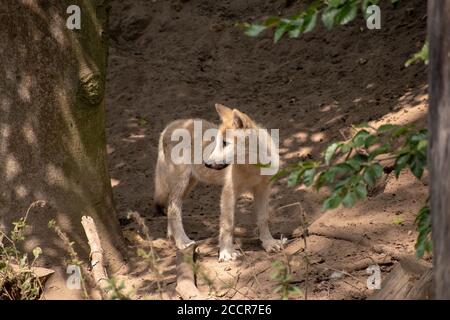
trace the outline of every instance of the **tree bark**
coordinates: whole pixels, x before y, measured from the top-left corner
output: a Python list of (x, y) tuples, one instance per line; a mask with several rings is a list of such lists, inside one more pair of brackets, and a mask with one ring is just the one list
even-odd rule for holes
[(428, 5), (428, 29), (429, 51), (429, 114), (428, 123), (430, 136), (429, 143), (430, 199), (432, 226), (433, 252), (435, 299), (450, 299), (450, 1), (429, 0)]
[[(0, 227), (8, 230), (12, 222), (22, 217), (30, 203), (36, 200), (43, 200), (47, 203), (44, 208), (30, 212), (28, 217), (29, 231), (24, 247), (28, 250), (40, 245), (47, 265), (63, 266), (67, 255), (59, 240), (47, 226), (48, 220), (53, 219), (75, 244), (75, 248), (80, 256), (88, 261), (89, 249), (80, 221), (83, 215), (91, 216), (96, 222), (108, 264), (121, 260), (122, 238), (113, 205), (112, 192), (106, 159), (105, 114), (104, 100), (108, 44), (105, 29), (107, 25), (108, 0), (27, 0), (21, 1), (0, 1), (0, 111)], [(81, 30), (70, 30), (65, 26), (69, 14), (65, 12), (70, 5), (78, 5), (81, 9)]]

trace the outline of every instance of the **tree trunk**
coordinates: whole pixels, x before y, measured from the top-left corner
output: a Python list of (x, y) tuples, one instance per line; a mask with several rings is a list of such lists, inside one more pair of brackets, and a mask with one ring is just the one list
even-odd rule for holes
[(429, 97), (430, 105), (428, 122), (430, 135), (429, 146), (430, 193), (430, 199), (432, 224), (433, 252), (435, 299), (450, 299), (450, 1), (429, 0), (428, 5), (428, 29), (429, 51)]
[[(81, 223), (81, 216), (87, 215), (92, 217), (97, 225), (107, 261), (111, 264), (121, 259), (122, 237), (114, 210), (111, 187), (106, 158), (105, 115), (104, 92), (108, 45), (105, 30), (107, 23), (107, 1), (103, 0), (2, 0), (0, 5), (0, 227), (8, 230), (12, 222), (23, 216), (30, 203), (36, 200), (43, 200), (47, 203), (42, 209), (33, 209), (28, 216), (29, 230), (24, 248), (29, 250), (36, 246), (41, 246), (47, 266), (63, 266), (67, 253), (61, 242), (47, 226), (49, 220), (53, 219), (75, 244), (75, 248), (82, 259), (89, 257), (89, 248)], [(69, 30), (66, 26), (66, 20), (71, 15), (65, 12), (70, 5), (78, 5), (81, 9), (81, 30)]]

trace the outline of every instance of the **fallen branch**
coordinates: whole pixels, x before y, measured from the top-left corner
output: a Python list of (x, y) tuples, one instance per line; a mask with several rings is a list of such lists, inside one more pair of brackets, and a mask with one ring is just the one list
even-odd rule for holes
[(377, 244), (372, 245), (370, 241), (362, 236), (350, 233), (334, 228), (325, 227), (321, 226), (317, 227), (314, 222), (310, 227), (309, 231), (309, 235), (319, 236), (331, 239), (346, 241), (365, 247), (374, 252), (379, 254), (383, 254), (388, 255), (397, 260), (404, 258), (404, 256), (400, 255), (391, 249), (387, 248), (383, 245)]
[(402, 259), (396, 266), (385, 278), (381, 285), (381, 289), (376, 291), (367, 299), (371, 300), (405, 300), (432, 299), (432, 269), (430, 264), (418, 259), (413, 256)]
[(97, 229), (93, 219), (89, 216), (82, 216), (81, 223), (84, 229), (90, 248), (90, 258), (92, 269), (92, 275), (94, 279), (96, 285), (101, 289), (103, 293), (107, 291), (106, 289), (108, 285), (108, 277), (105, 266), (103, 260), (103, 251)]
[(184, 249), (177, 251), (176, 268), (177, 266), (177, 281), (176, 292), (180, 295), (183, 300), (199, 300), (206, 299), (198, 289), (196, 285), (196, 276), (195, 272), (196, 264), (196, 245), (194, 244)]

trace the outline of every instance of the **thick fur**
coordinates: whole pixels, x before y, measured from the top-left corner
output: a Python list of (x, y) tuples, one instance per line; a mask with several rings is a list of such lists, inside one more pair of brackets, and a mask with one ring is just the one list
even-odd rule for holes
[[(261, 175), (258, 166), (247, 164), (232, 164), (226, 167), (215, 164), (174, 164), (170, 157), (172, 148), (179, 142), (170, 140), (174, 130), (181, 128), (187, 129), (194, 136), (194, 119), (172, 121), (164, 130), (160, 136), (157, 162), (155, 176), (155, 190), (154, 199), (157, 207), (166, 209), (168, 218), (168, 236), (173, 238), (177, 247), (183, 249), (194, 243), (185, 233), (182, 222), (182, 204), (184, 199), (198, 182), (223, 185), (220, 204), (220, 211), (219, 257), (221, 261), (233, 260), (241, 254), (234, 249), (233, 240), (234, 221), (236, 200), (242, 193), (251, 192), (254, 196), (259, 236), (263, 246), (268, 252), (282, 250), (282, 242), (273, 238), (269, 230), (268, 222), (269, 216), (270, 176)], [(216, 105), (216, 109), (222, 120), (221, 126), (217, 126), (205, 120), (201, 120), (203, 131), (209, 128), (218, 128), (223, 133), (226, 129), (255, 128), (259, 127), (248, 116), (237, 110), (228, 108), (222, 105)], [(210, 143), (210, 141), (203, 141), (204, 146)]]

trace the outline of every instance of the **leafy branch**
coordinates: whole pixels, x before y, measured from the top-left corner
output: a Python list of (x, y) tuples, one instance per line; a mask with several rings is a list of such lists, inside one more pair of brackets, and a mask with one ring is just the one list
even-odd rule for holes
[[(330, 30), (333, 26), (340, 25), (344, 25), (354, 20), (357, 16), (358, 10), (362, 11), (364, 17), (367, 17), (367, 7), (378, 4), (380, 0), (314, 0), (306, 9), (290, 17), (286, 17), (270, 16), (256, 23), (243, 23), (238, 25), (243, 28), (246, 35), (253, 37), (257, 36), (266, 30), (273, 29), (275, 43), (279, 41), (283, 36), (287, 35), (291, 38), (297, 38), (302, 34), (312, 31), (316, 26), (319, 18), (326, 28)], [(400, 0), (389, 0), (393, 4), (397, 4)]]
[[(366, 198), (369, 189), (374, 187), (384, 172), (389, 173), (394, 171), (397, 178), (404, 169), (409, 169), (414, 176), (419, 179), (422, 177), (427, 161), (427, 129), (416, 130), (412, 125), (402, 126), (387, 124), (375, 128), (367, 124), (364, 124), (354, 128), (356, 132), (350, 140), (335, 142), (326, 148), (319, 161), (300, 161), (281, 170), (273, 179), (278, 179), (286, 175), (289, 187), (302, 184), (308, 187), (312, 187), (318, 191), (324, 188), (328, 188), (328, 196), (324, 199), (322, 207), (323, 211), (338, 208), (341, 204), (345, 207), (351, 207), (358, 201)], [(419, 232), (417, 244), (417, 253), (420, 257), (431, 249), (431, 242), (428, 241), (431, 228), (429, 221), (429, 210), (427, 206), (420, 211), (416, 222)]]

